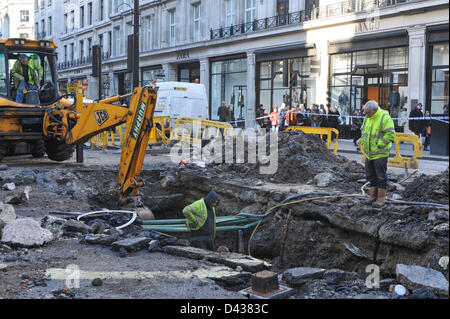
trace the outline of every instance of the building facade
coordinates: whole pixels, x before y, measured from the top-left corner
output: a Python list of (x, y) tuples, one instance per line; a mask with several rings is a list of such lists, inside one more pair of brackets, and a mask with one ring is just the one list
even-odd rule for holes
[(34, 33), (34, 23), (33, 0), (0, 0), (0, 39), (17, 38), (32, 38)]
[[(210, 119), (218, 120), (217, 110), (223, 100), (234, 107), (235, 120), (251, 128), (255, 122), (255, 106), (261, 104), (268, 110), (284, 103), (288, 105), (335, 104), (341, 112), (344, 136), (351, 123), (350, 115), (368, 100), (373, 99), (394, 115), (405, 115), (420, 102), (434, 114), (440, 114), (449, 97), (449, 41), (448, 37), (449, 3), (445, 0), (190, 0), (140, 0), (140, 82), (144, 84), (154, 81), (198, 81), (206, 86), (210, 103)], [(127, 36), (133, 33), (132, 2), (125, 0), (60, 0), (63, 8), (56, 9), (58, 32), (52, 34), (59, 47), (59, 74), (62, 91), (67, 82), (83, 82), (87, 97), (98, 98), (98, 81), (91, 77), (92, 44), (101, 44), (103, 53), (102, 74), (103, 95), (124, 94), (131, 91), (131, 73), (127, 72)], [(42, 30), (40, 23), (48, 23), (41, 3), (35, 7), (36, 29)], [(43, 6), (48, 11), (58, 0)]]

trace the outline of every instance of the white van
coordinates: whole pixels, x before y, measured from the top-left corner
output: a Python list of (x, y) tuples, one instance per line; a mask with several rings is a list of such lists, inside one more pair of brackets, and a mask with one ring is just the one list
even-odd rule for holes
[(202, 84), (179, 82), (160, 82), (156, 83), (158, 87), (157, 99), (154, 116), (156, 117), (163, 116), (170, 116), (172, 120), (182, 117), (188, 117), (202, 119), (209, 119), (208, 113), (209, 113), (207, 96), (205, 86)]

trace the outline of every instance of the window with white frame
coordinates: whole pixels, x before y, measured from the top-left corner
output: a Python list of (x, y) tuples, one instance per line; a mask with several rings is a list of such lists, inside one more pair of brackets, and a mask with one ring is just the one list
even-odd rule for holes
[(201, 27), (200, 14), (200, 10), (201, 8), (200, 3), (196, 3), (198, 4), (193, 5), (194, 27), (194, 41), (200, 41), (201, 35)]
[(169, 41), (170, 45), (174, 45), (175, 43), (175, 31), (176, 27), (175, 20), (175, 10), (171, 10), (173, 11), (169, 11), (169, 33), (170, 33), (169, 37)]
[(246, 0), (245, 17), (245, 21), (246, 23), (255, 21), (256, 15), (256, 0)]
[(118, 26), (114, 28), (114, 46), (113, 51), (114, 49), (114, 55), (116, 56), (120, 55), (121, 51), (120, 48), (121, 37), (120, 26)]
[(144, 22), (143, 41), (143, 46), (144, 50), (148, 50), (152, 49), (152, 28), (153, 30), (152, 23), (152, 17), (150, 16), (148, 16), (144, 18)]
[(87, 14), (88, 12), (88, 18), (87, 16), (88, 20), (87, 25), (92, 25), (93, 21), (93, 11), (92, 2), (91, 2), (89, 3), (88, 4), (88, 9), (86, 10), (88, 10)]
[(104, 13), (105, 5), (104, 0), (99, 0), (99, 21), (103, 21), (105, 17)]
[(226, 0), (226, 27), (229, 27), (235, 24), (235, 0)]
[(20, 16), (21, 22), (29, 22), (29, 10), (21, 10), (20, 12)]

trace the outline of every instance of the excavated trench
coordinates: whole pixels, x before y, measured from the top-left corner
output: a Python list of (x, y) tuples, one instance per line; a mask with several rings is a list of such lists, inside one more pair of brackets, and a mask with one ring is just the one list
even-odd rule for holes
[[(366, 267), (370, 264), (379, 264), (383, 277), (394, 278), (396, 264), (410, 264), (439, 269), (438, 261), (441, 256), (448, 256), (449, 247), (448, 232), (448, 213), (435, 207), (400, 205), (389, 205), (381, 210), (374, 210), (356, 197), (335, 197), (324, 199), (316, 199), (282, 207), (266, 218), (258, 227), (244, 230), (240, 247), (237, 231), (219, 232), (216, 238), (216, 246), (226, 246), (230, 251), (248, 253), (255, 257), (267, 260), (273, 265), (273, 270), (278, 271), (294, 267), (313, 267), (330, 269), (335, 268), (367, 276)], [(140, 192), (140, 201), (152, 210), (156, 219), (183, 219), (182, 211), (183, 207), (204, 196), (212, 189), (218, 193), (221, 199), (217, 212), (218, 216), (236, 215), (240, 212), (262, 214), (289, 196), (297, 194), (316, 192), (336, 192), (336, 189), (319, 189), (309, 184), (274, 184), (267, 182), (256, 183), (239, 177), (218, 179), (214, 169), (197, 169), (182, 168), (169, 170), (144, 170), (141, 175), (145, 183)], [(43, 191), (63, 199), (68, 210), (85, 211), (103, 209), (123, 209), (132, 207), (137, 201), (118, 202), (117, 174), (116, 170), (92, 169), (80, 169), (75, 172), (70, 171), (40, 170), (19, 175), (23, 185), (29, 178), (33, 185), (43, 187)], [(188, 233), (171, 233), (180, 238), (188, 238)], [(46, 209), (48, 213), (57, 210), (49, 204)], [(445, 275), (448, 280), (448, 269)]]

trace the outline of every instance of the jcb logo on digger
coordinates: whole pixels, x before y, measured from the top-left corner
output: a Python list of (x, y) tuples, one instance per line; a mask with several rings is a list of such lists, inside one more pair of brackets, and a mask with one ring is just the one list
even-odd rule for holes
[(108, 114), (106, 110), (99, 110), (94, 112), (95, 118), (98, 124), (98, 126), (100, 126), (109, 119)]

